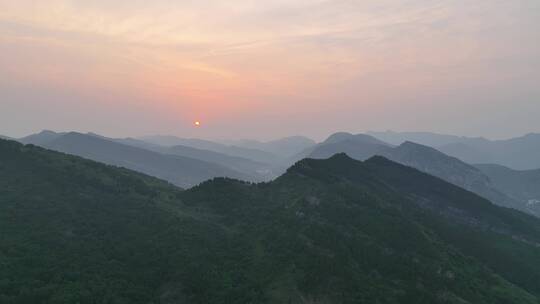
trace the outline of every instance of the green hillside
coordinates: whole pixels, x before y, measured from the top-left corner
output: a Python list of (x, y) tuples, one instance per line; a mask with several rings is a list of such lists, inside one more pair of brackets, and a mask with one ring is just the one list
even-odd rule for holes
[(278, 179), (270, 183), (252, 184), (220, 177), (185, 191), (156, 179), (126, 170), (16, 142), (0, 140), (0, 303), (475, 303), (540, 303), (540, 221), (523, 213), (498, 207), (475, 195), (434, 177), (377, 156), (361, 163), (341, 153), (327, 160), (306, 159), (297, 163)]

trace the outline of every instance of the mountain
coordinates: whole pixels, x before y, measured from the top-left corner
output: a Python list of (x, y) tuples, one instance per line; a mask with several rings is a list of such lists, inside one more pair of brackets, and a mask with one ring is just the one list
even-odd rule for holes
[(180, 145), (172, 146), (162, 146), (145, 142), (141, 140), (130, 138), (125, 138), (123, 139), (113, 139), (114, 141), (128, 145), (137, 147), (169, 155), (174, 155), (192, 158), (212, 163), (235, 170), (244, 174), (248, 177), (254, 177), (248, 180), (251, 181), (265, 181), (277, 177), (274, 172), (274, 166), (266, 163), (258, 162), (245, 158), (233, 156), (208, 150), (194, 148), (187, 146)]
[(448, 156), (430, 147), (410, 142), (406, 142), (396, 147), (385, 151), (380, 154), (394, 161), (417, 169), (423, 172), (436, 176), (461, 187), (468, 190), (472, 190), (476, 186), (487, 186), (489, 183), (489, 179), (473, 166), (465, 163), (453, 157)]
[(455, 143), (447, 144), (437, 148), (439, 150), (443, 152), (448, 155), (451, 155), (464, 161), (471, 164), (482, 163), (492, 163), (496, 162), (496, 161), (491, 153), (487, 153), (487, 154), (480, 149), (476, 148), (471, 145), (460, 142)]
[(380, 157), (361, 162), (340, 154), (324, 160), (305, 159), (297, 163), (282, 176), (271, 183), (252, 184), (224, 178), (217, 178), (185, 191), (151, 177), (84, 159), (10, 141), (0, 141), (0, 219), (0, 274), (0, 303), (357, 303), (433, 303), (518, 304), (538, 303), (540, 298), (540, 221), (519, 212), (499, 207), (478, 196), (439, 179)]
[(315, 141), (309, 138), (302, 136), (291, 136), (283, 138), (266, 142), (263, 142), (255, 140), (249, 140), (229, 141), (228, 143), (232, 144), (232, 145), (251, 149), (255, 149), (265, 151), (283, 157), (290, 157), (308, 148), (316, 145)]
[[(181, 138), (176, 136), (164, 135), (152, 135), (148, 136), (142, 136), (135, 139), (138, 139), (155, 145), (164, 146), (172, 146), (179, 145), (183, 144), (186, 140), (185, 138)], [(201, 142), (204, 142), (208, 144), (213, 144), (213, 142), (209, 141), (201, 140)]]
[(474, 140), (470, 139), (457, 143), (449, 144), (437, 148), (445, 153), (459, 158), (470, 163), (492, 163), (497, 164), (518, 170), (523, 170), (536, 169), (540, 168), (540, 134), (533, 133), (520, 137), (504, 140)]
[(65, 132), (63, 133), (59, 133), (52, 131), (48, 130), (44, 130), (39, 133), (33, 134), (32, 134), (28, 136), (21, 138), (18, 139), (18, 141), (24, 144), (44, 145), (45, 144), (66, 134)]
[(478, 169), (456, 158), (448, 156), (433, 148), (410, 142), (405, 142), (398, 146), (394, 147), (368, 135), (362, 134), (354, 135), (347, 133), (335, 133), (306, 156), (313, 158), (327, 158), (337, 153), (345, 153), (356, 160), (364, 160), (376, 155), (380, 155), (399, 163), (415, 168), (423, 172), (430, 174), (482, 196), (501, 206), (509, 207), (524, 211), (530, 212), (526, 205), (509, 197), (492, 185), (488, 177)]
[(503, 193), (491, 182), (490, 178), (477, 168), (461, 161), (457, 158), (451, 157), (430, 147), (425, 146), (410, 142), (406, 142), (396, 147), (380, 154), (394, 161), (414, 168), (442, 179), (479, 195), (499, 205), (524, 211), (530, 211), (525, 205), (507, 196)]
[(296, 161), (306, 157), (317, 158), (328, 158), (337, 153), (345, 153), (359, 160), (364, 160), (370, 157), (381, 153), (391, 148), (392, 146), (371, 136), (363, 134), (358, 134), (354, 135), (346, 132), (338, 132), (330, 136), (324, 141), (316, 146), (310, 147), (295, 156), (294, 161)]
[(136, 147), (152, 151), (161, 152), (161, 151), (165, 151), (170, 147), (151, 143), (141, 140), (129, 137), (127, 138), (108, 138), (102, 137), (102, 138), (117, 142), (118, 143), (122, 144)]
[(479, 137), (463, 137), (451, 135), (447, 135), (425, 132), (396, 132), (389, 131), (385, 132), (369, 132), (367, 133), (381, 140), (394, 144), (400, 144), (406, 141), (409, 141), (433, 147), (446, 154), (458, 158), (463, 161), (470, 164), (483, 163), (492, 163), (497, 164), (518, 170), (527, 170), (540, 168), (540, 134), (534, 133), (529, 134), (519, 137), (502, 140), (491, 140)]
[(453, 135), (441, 134), (429, 132), (397, 132), (388, 130), (383, 132), (375, 131), (370, 131), (366, 132), (366, 134), (374, 137), (388, 143), (395, 145), (399, 145), (407, 141), (418, 143), (424, 145), (433, 147), (437, 147), (449, 144), (457, 143), (469, 139), (475, 139), (471, 138), (457, 136)]
[[(215, 177), (225, 176), (242, 179), (255, 179), (249, 176), (220, 165), (203, 161), (197, 159), (173, 155), (166, 155), (152, 151), (118, 143), (100, 136), (73, 132), (52, 134), (47, 131), (46, 136), (28, 136), (25, 141), (53, 150), (75, 155), (112, 165), (124, 167), (130, 169), (163, 179), (182, 187), (190, 187), (208, 179)], [(32, 139), (38, 139), (34, 143)]]
[(512, 199), (522, 202), (530, 212), (540, 217), (540, 169), (534, 170), (514, 170), (503, 166), (490, 164), (480, 164), (475, 166), (488, 176), (496, 188), (500, 190)]
[(170, 147), (163, 151), (163, 153), (189, 157), (206, 161), (218, 164), (222, 166), (227, 167), (250, 176), (254, 176), (258, 177), (256, 181), (269, 180), (276, 177), (273, 172), (273, 166), (269, 164), (258, 162), (245, 158), (233, 156), (217, 152), (178, 145)]
[(198, 139), (188, 139), (171, 136), (147, 136), (139, 138), (139, 139), (152, 144), (166, 146), (186, 146), (199, 149), (207, 150), (238, 157), (246, 158), (256, 162), (271, 164), (279, 163), (280, 157), (272, 153), (260, 150), (224, 144), (206, 140)]
[(1, 135), (0, 134), (0, 139), (7, 140), (13, 140), (13, 139), (7, 136)]

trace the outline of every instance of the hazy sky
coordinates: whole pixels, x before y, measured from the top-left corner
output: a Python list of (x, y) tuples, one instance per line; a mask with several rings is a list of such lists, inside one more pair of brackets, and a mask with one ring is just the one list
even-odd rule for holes
[[(305, 0), (153, 0), (34, 1), (0, 0), (0, 134), (19, 136), (42, 129), (92, 131), (112, 136), (163, 134), (216, 138), (271, 138), (292, 134), (303, 134), (319, 139), (336, 130), (358, 132), (368, 130), (424, 130), (463, 135), (481, 135), (498, 138), (540, 131), (540, 0), (404, 0), (311, 1)], [(194, 120), (201, 120), (202, 127), (193, 127)]]

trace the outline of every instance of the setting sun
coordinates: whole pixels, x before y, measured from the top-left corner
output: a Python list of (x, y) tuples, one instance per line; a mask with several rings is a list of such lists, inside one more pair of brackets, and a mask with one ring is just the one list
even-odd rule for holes
[(197, 128), (198, 127), (201, 125), (200, 121), (195, 121), (194, 124)]

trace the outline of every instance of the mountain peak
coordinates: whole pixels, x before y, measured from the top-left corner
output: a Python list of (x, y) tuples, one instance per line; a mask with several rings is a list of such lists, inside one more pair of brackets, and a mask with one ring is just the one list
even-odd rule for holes
[(341, 153), (337, 153), (330, 157), (328, 160), (333, 161), (351, 161), (356, 162), (356, 160), (355, 160), (349, 156), (349, 155), (344, 152), (339, 152)]
[(329, 136), (322, 144), (332, 144), (347, 141), (353, 141), (359, 143), (370, 144), (374, 144), (384, 146), (390, 146), (389, 144), (378, 139), (370, 135), (361, 133), (357, 134), (353, 134), (346, 132), (338, 132)]
[(39, 135), (54, 135), (58, 134), (57, 132), (50, 130), (45, 129), (43, 130), (42, 131), (37, 134)]
[(353, 138), (354, 136), (353, 134), (346, 132), (336, 132), (328, 137), (324, 142), (325, 143), (333, 143), (348, 139)]
[(427, 148), (427, 146), (423, 145), (410, 141), (406, 141), (404, 142), (399, 146), (406, 147), (411, 147), (411, 148), (413, 147), (418, 148), (422, 147)]
[(434, 153), (438, 155), (442, 155), (443, 153), (431, 147), (420, 144), (410, 141), (406, 141), (399, 146), (395, 148), (402, 151), (415, 152), (427, 152)]
[(47, 130), (42, 130), (41, 132), (34, 134), (29, 135), (25, 137), (19, 139), (20, 142), (26, 144), (42, 145), (55, 139), (63, 135), (65, 133), (58, 133), (53, 131)]
[(319, 159), (307, 158), (297, 162), (297, 163), (288, 169), (285, 176), (296, 175), (312, 178), (316, 180), (323, 180), (327, 182), (333, 182), (337, 180), (357, 180), (366, 176), (367, 168), (362, 161), (354, 159), (345, 153), (338, 153), (326, 159)]

